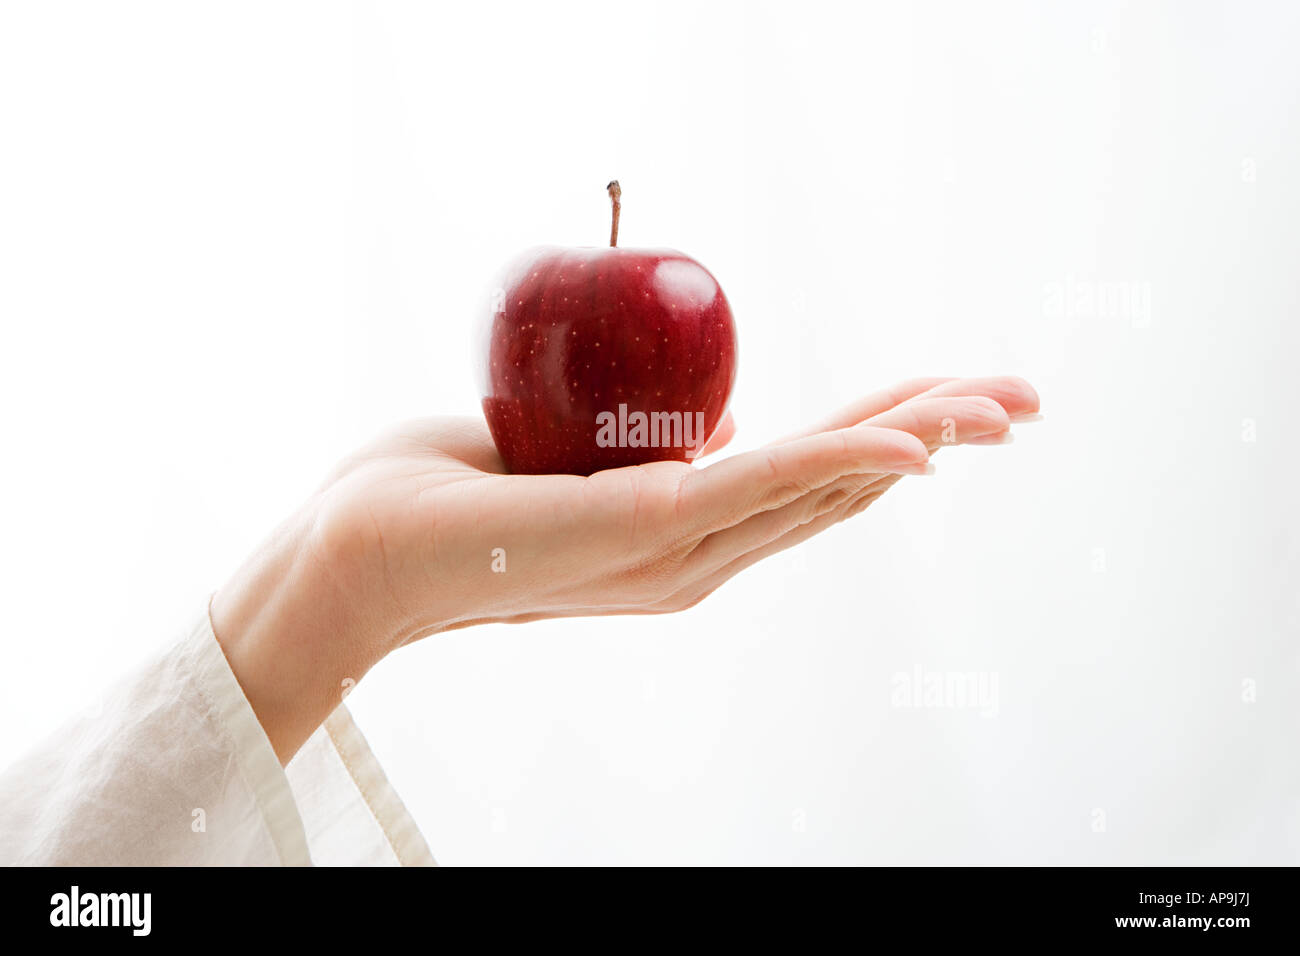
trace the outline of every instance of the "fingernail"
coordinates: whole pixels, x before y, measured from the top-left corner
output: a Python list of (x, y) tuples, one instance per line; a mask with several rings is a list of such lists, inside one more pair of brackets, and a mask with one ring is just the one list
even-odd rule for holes
[(1021, 413), (1021, 414), (1010, 416), (1010, 422), (1018, 424), (1042, 421), (1044, 417), (1041, 413)]
[(906, 475), (925, 476), (935, 474), (935, 465), (931, 462), (922, 462), (922, 463), (899, 465), (890, 467), (888, 471), (895, 474)]
[(964, 444), (975, 445), (1001, 445), (1013, 443), (1015, 435), (1010, 431), (1006, 431), (998, 434), (989, 435), (968, 439)]

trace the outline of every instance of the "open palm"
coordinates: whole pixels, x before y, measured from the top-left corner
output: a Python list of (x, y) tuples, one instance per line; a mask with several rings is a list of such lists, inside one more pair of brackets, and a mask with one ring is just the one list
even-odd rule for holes
[[(870, 395), (807, 431), (703, 467), (671, 461), (605, 471), (586, 477), (562, 475), (508, 475), (480, 419), (440, 418), (410, 422), (343, 462), (320, 492), (315, 547), (352, 598), (384, 618), (394, 647), (432, 632), (487, 621), (524, 621), (557, 616), (672, 612), (692, 606), (744, 568), (865, 509), (904, 474), (927, 474), (929, 454), (945, 444), (1005, 441), (1010, 423), (1037, 413), (1038, 396), (1023, 379), (1001, 378), (919, 379)], [(735, 430), (727, 419), (705, 453), (724, 445)]]

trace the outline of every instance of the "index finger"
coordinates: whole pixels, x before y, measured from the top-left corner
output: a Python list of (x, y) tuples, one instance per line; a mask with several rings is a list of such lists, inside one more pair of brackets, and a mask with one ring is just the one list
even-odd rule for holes
[(869, 420), (894, 408), (913, 401), (930, 398), (980, 396), (990, 398), (1002, 405), (1008, 415), (1015, 417), (1036, 413), (1039, 408), (1039, 398), (1034, 388), (1022, 378), (1014, 376), (988, 376), (959, 378), (922, 378), (914, 379), (864, 397), (839, 410), (817, 426), (802, 431), (791, 437), (800, 437), (823, 430), (846, 427)]
[(931, 389), (958, 380), (951, 377), (922, 377), (905, 381), (870, 394), (845, 406), (819, 422), (773, 443), (777, 444), (819, 433), (853, 426), (893, 408), (907, 400), (925, 393)]

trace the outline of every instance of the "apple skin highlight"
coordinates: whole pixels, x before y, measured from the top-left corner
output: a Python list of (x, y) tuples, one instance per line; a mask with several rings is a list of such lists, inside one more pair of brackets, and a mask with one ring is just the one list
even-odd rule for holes
[[(483, 411), (498, 450), (511, 473), (590, 475), (596, 471), (661, 460), (690, 460), (723, 419), (736, 374), (736, 332), (729, 303), (715, 278), (695, 260), (671, 249), (609, 248), (539, 248), (524, 255), (508, 269), (495, 298), (486, 341)], [(646, 416), (679, 414), (684, 418), (702, 414), (704, 433), (691, 448), (681, 443), (608, 443), (608, 433), (598, 438), (601, 414), (634, 416), (639, 412)]]

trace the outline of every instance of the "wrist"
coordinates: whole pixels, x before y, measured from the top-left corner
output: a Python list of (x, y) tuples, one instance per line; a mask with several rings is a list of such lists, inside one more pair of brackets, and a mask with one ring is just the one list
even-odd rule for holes
[(359, 612), (315, 543), (317, 526), (314, 508), (309, 505), (280, 526), (213, 597), (209, 610), (215, 636), (282, 764), (287, 762), (340, 703), (345, 693), (382, 657), (388, 641), (374, 633), (375, 622)]

